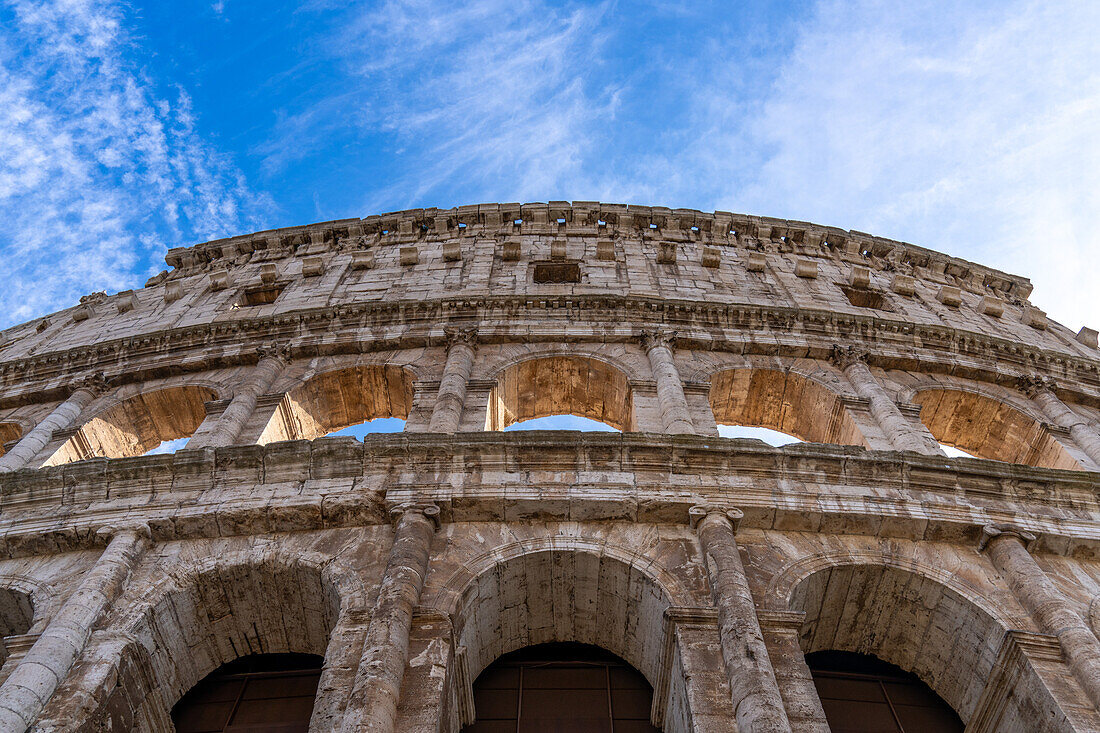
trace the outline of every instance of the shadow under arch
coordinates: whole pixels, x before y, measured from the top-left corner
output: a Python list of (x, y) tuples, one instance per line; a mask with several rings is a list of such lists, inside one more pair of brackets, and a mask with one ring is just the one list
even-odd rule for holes
[(264, 444), (286, 440), (312, 440), (342, 429), (378, 418), (394, 418), (407, 419), (412, 407), (415, 380), (412, 372), (403, 367), (390, 365), (359, 365), (322, 372), (311, 377), (287, 392), (257, 442)]
[(1041, 421), (1002, 401), (976, 391), (938, 387), (914, 390), (911, 401), (921, 406), (920, 418), (936, 440), (943, 444), (957, 448), (980, 458), (1054, 469), (1080, 470), (1081, 466), (1058, 441)]
[(43, 465), (50, 466), (96, 457), (121, 458), (142, 455), (164, 442), (189, 437), (196, 431), (206, 416), (204, 403), (218, 398), (216, 392), (209, 386), (189, 385), (163, 388), (141, 393), (119, 401), (87, 420)]
[(6, 453), (5, 446), (13, 444), (21, 438), (23, 434), (22, 428), (18, 423), (12, 422), (0, 422), (0, 457)]
[(463, 733), (484, 733), (488, 731), (544, 730), (619, 731), (634, 733), (656, 733), (658, 729), (651, 725), (653, 689), (644, 676), (620, 658), (599, 647), (574, 643), (547, 643), (523, 648), (500, 657), (482, 672), (473, 684), (473, 697), (477, 711), (477, 721), (461, 729)]
[[(990, 715), (983, 707), (985, 687), (1001, 657), (1009, 627), (1003, 614), (991, 614), (989, 605), (959, 591), (967, 586), (954, 583), (952, 587), (910, 566), (850, 560), (804, 567), (808, 572), (789, 573), (780, 585), (771, 589), (781, 596), (786, 595), (789, 609), (806, 613), (800, 636), (802, 652), (841, 651), (873, 656), (918, 676), (967, 723), (978, 715)], [(1026, 661), (1019, 661), (1019, 680), (996, 714), (996, 731), (1030, 732), (1035, 721), (1049, 716), (1043, 711), (1058, 709), (1045, 685)], [(1060, 730), (1056, 721), (1050, 721), (1049, 730)]]
[(111, 625), (117, 630), (95, 657), (115, 657), (116, 674), (104, 673), (104, 666), (85, 668), (72, 676), (58, 695), (62, 700), (81, 688), (97, 690), (89, 699), (96, 708), (82, 711), (92, 729), (155, 731), (171, 730), (171, 710), (194, 686), (225, 665), (248, 655), (297, 654), (325, 656), (338, 618), (351, 607), (362, 608), (367, 605), (367, 591), (356, 573), (319, 553), (261, 550), (239, 551), (186, 563), (171, 570), (143, 594), (144, 602), (129, 607)]
[(739, 367), (718, 372), (711, 377), (710, 402), (716, 424), (765, 428), (794, 436), (806, 442), (853, 445), (867, 447), (866, 440), (838, 394), (815, 380), (789, 370), (751, 367)]
[(573, 415), (598, 421), (622, 431), (633, 430), (633, 400), (629, 381), (623, 371), (607, 362), (590, 356), (564, 355), (547, 355), (525, 359), (504, 368), (496, 375), (496, 383), (490, 393), (485, 426), (486, 431), (498, 431), (518, 422), (555, 415)]
[(674, 716), (686, 714), (687, 682), (682, 675), (668, 674), (664, 621), (665, 611), (672, 605), (694, 605), (689, 592), (651, 558), (595, 541), (554, 537), (518, 542), (495, 549), (473, 560), (450, 576), (435, 598), (435, 606), (454, 620), (456, 646), (464, 647), (469, 680), (476, 679), (487, 667), (503, 655), (540, 644), (571, 642), (599, 647), (622, 659), (644, 676), (654, 690), (655, 707), (666, 731), (688, 730), (687, 721)]
[(38, 588), (20, 582), (21, 578), (12, 578), (0, 576), (0, 648), (0, 682), (6, 679), (11, 670), (11, 665), (4, 665), (17, 649), (25, 652), (29, 644), (18, 644), (17, 638), (31, 633), (32, 627), (44, 625), (43, 615), (40, 608), (41, 604), (36, 596)]

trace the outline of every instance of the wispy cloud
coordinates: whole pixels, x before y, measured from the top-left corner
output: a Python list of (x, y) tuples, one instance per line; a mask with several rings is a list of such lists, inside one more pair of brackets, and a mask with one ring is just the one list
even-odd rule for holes
[(103, 0), (60, 0), (40, 3), (17, 0), (0, 10), (0, 159), (0, 210), (6, 225), (0, 239), (4, 285), (0, 292), (0, 325), (17, 322), (76, 302), (79, 296), (95, 290), (137, 287), (170, 246), (234, 232), (245, 226), (258, 204), (230, 163), (203, 143), (195, 131), (188, 94), (180, 89), (161, 95), (130, 59), (133, 49), (124, 27), (122, 7)]
[(1100, 25), (1100, 4), (1075, 2), (943, 3), (929, 1), (905, 3), (827, 1), (802, 25), (792, 54), (782, 66), (774, 86), (759, 102), (759, 113), (736, 138), (767, 154), (755, 181), (724, 196), (742, 208), (864, 230), (925, 245), (1031, 277), (1037, 286), (1033, 300), (1071, 327), (1100, 324), (1100, 305), (1093, 282), (1100, 267), (1100, 231), (1091, 219), (1100, 208), (1100, 51), (1094, 32)]
[(280, 121), (281, 134), (262, 148), (272, 168), (309, 154), (310, 140), (318, 143), (336, 127), (352, 126), (360, 135), (379, 135), (380, 145), (401, 161), (400, 173), (368, 193), (366, 208), (403, 206), (427, 197), (439, 186), (463, 178), (466, 186), (489, 198), (538, 197), (581, 175), (586, 152), (596, 145), (599, 130), (614, 118), (617, 97), (614, 85), (593, 86), (589, 74), (601, 61), (600, 48), (608, 33), (601, 23), (608, 4), (563, 7), (538, 0), (479, 0), (468, 3), (440, 3), (427, 0), (389, 0), (379, 5), (350, 12), (341, 37), (331, 43), (348, 78), (346, 86)]

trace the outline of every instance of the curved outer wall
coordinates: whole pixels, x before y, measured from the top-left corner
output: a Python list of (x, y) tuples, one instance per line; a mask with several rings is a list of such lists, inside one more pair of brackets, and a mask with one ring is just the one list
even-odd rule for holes
[[(1100, 360), (1095, 331), (1070, 332), (1030, 304), (1028, 280), (905, 243), (810, 224), (717, 212), (559, 202), (417, 210), (257, 233), (169, 251), (168, 270), (133, 292), (88, 295), (75, 307), (0, 332), (0, 628), (7, 652), (0, 673), (0, 730), (171, 730), (171, 706), (209, 672), (243, 654), (292, 651), (325, 657), (311, 730), (456, 731), (477, 716), (470, 685), (498, 656), (531, 644), (572, 640), (602, 646), (636, 667), (654, 688), (651, 722), (666, 731), (826, 731), (826, 723), (803, 654), (830, 649), (873, 654), (918, 675), (975, 731), (1100, 730), (1100, 561)], [(569, 413), (607, 421), (623, 433), (500, 432), (516, 420)], [(719, 423), (770, 427), (810, 441), (782, 448), (717, 437)], [(405, 418), (405, 432), (358, 440), (318, 436), (375, 417)], [(186, 447), (170, 455), (142, 455), (163, 441), (187, 438)], [(939, 444), (955, 445), (978, 458), (947, 458)]]

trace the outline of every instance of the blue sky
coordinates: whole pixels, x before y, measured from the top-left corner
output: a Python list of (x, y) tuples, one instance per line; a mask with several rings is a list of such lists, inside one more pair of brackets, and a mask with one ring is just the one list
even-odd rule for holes
[(581, 3), (516, 0), (285, 3), (249, 0), (144, 3), (103, 0), (0, 1), (0, 269), (0, 328), (75, 303), (81, 294), (137, 287), (162, 267), (165, 249), (241, 232), (406, 208), (497, 201), (596, 200), (750, 212), (862, 230), (928, 246), (1033, 278), (1036, 303), (1069, 327), (1100, 324), (1095, 284), (1100, 265), (1100, 126), (1100, 3), (1071, 1), (923, 2), (624, 2)]

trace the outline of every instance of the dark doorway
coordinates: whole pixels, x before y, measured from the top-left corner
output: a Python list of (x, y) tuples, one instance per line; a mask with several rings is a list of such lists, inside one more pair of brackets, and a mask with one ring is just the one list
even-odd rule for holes
[(832, 733), (963, 733), (964, 725), (953, 709), (916, 676), (873, 656), (839, 651), (821, 651), (805, 655)]
[(323, 659), (316, 655), (294, 654), (268, 654), (243, 657), (220, 667), (201, 681), (184, 696), (171, 711), (177, 733), (307, 733)]
[(653, 694), (650, 685), (640, 673), (621, 659), (597, 647), (582, 644), (556, 643), (528, 647), (503, 656), (483, 671), (474, 684), (476, 722), (464, 728), (462, 733), (657, 733), (657, 729), (648, 722)]

